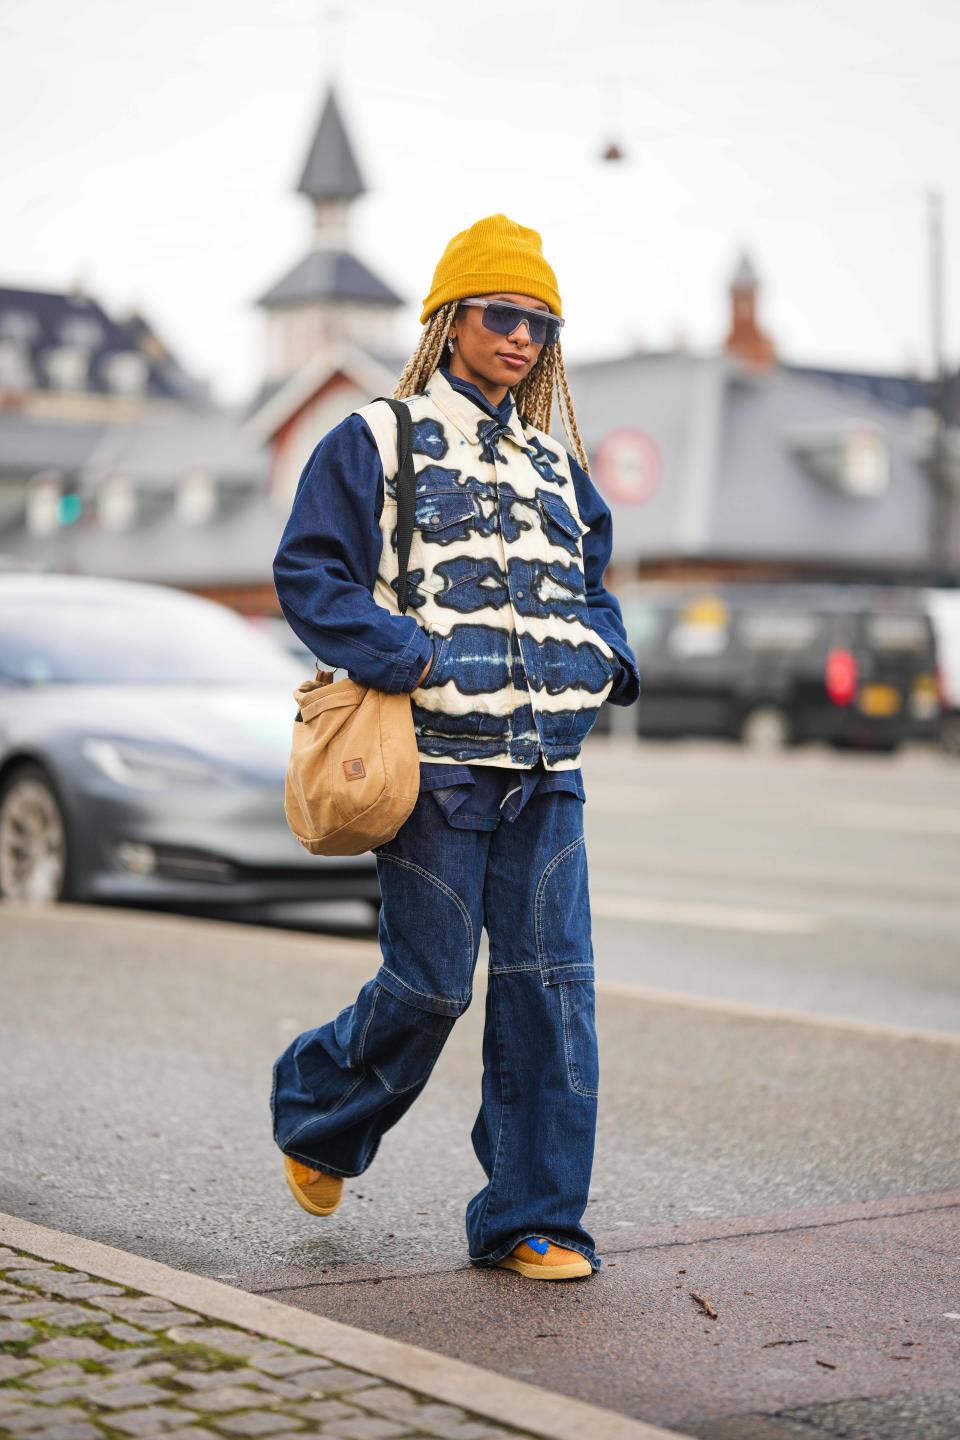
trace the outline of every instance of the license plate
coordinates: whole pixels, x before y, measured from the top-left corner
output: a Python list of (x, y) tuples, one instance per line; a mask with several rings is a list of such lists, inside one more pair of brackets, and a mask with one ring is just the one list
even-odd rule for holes
[(901, 707), (902, 699), (900, 692), (893, 687), (884, 685), (866, 685), (860, 692), (858, 700), (860, 710), (866, 715), (877, 716), (888, 716), (898, 713)]

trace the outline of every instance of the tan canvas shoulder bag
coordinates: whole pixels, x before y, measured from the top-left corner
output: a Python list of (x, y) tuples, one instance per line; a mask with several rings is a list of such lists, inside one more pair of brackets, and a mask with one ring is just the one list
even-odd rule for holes
[[(292, 833), (312, 855), (358, 855), (393, 838), (414, 808), (419, 794), (420, 773), (410, 694), (380, 692), (347, 678), (333, 683), (331, 671), (318, 671), (315, 679), (304, 682), (294, 693), (297, 706), (285, 783), (285, 813)], [(415, 487), (409, 407), (391, 398), (379, 397), (392, 407), (398, 423), (397, 529), (399, 569), (398, 604), (401, 614), (407, 609), (407, 565), (414, 525)]]

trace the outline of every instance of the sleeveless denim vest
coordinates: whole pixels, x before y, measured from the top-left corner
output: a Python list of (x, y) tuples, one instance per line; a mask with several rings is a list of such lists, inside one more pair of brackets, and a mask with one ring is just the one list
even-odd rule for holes
[[(514, 407), (507, 425), (490, 417), (452, 387), (438, 369), (423, 392), (406, 400), (411, 414), (416, 485), (415, 527), (408, 565), (408, 610), (434, 638), (434, 660), (425, 683), (410, 692), (419, 754), (432, 761), (527, 768), (542, 758), (547, 769), (576, 768), (579, 751), (621, 666), (609, 644), (591, 626), (585, 587), (582, 535), (589, 529), (580, 519), (566, 450), (548, 434), (522, 425)], [(397, 426), (389, 407), (376, 401), (356, 410), (373, 433), (383, 466), (382, 554), (373, 595), (378, 604), (397, 614)]]

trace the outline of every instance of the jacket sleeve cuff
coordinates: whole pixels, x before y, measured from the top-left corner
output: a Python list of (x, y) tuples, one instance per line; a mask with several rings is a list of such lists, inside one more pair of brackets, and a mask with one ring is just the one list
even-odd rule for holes
[(427, 663), (434, 655), (434, 648), (430, 634), (418, 626), (410, 641), (398, 658), (390, 677), (387, 688), (390, 693), (410, 692), (416, 688), (421, 674)]
[(606, 698), (608, 702), (616, 705), (629, 706), (638, 699), (641, 687), (639, 673), (632, 653), (625, 654), (612, 640), (607, 640), (620, 662), (621, 670)]

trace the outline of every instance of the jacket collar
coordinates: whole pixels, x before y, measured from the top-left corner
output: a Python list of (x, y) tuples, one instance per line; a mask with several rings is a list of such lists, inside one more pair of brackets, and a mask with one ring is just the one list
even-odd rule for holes
[(424, 391), (445, 415), (474, 447), (482, 443), (477, 427), (496, 424), (503, 437), (512, 441), (522, 450), (529, 449), (529, 442), (524, 433), (511, 397), (509, 416), (501, 422), (496, 421), (473, 400), (453, 387), (439, 367), (431, 376)]
[(508, 388), (499, 405), (494, 405), (476, 385), (457, 376), (442, 362), (438, 368), (453, 390), (470, 398), (490, 417), (499, 420), (508, 420), (514, 402), (512, 392)]

